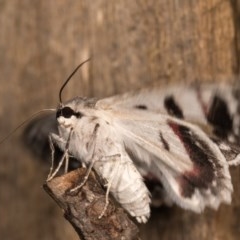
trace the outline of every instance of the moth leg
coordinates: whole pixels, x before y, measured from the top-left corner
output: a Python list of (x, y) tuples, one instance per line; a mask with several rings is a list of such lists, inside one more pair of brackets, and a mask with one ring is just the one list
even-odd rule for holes
[(109, 196), (111, 184), (108, 184), (111, 182), (108, 182), (107, 189), (105, 196), (105, 204), (103, 209), (101, 213), (98, 218), (101, 219), (105, 213), (109, 204)]
[(120, 161), (116, 161), (115, 157), (121, 157), (121, 154), (117, 154), (109, 156), (103, 157), (107, 159), (110, 158), (115, 158), (111, 161), (115, 161), (113, 162), (117, 163), (114, 167), (112, 174), (110, 178), (110, 179), (105, 186), (107, 186), (107, 188), (105, 198), (105, 204), (103, 209), (101, 213), (98, 218), (102, 218), (106, 211), (109, 204), (109, 196), (110, 190), (112, 183), (113, 180), (115, 176), (115, 172), (116, 172), (120, 163)]
[[(69, 143), (72, 135), (73, 129), (71, 129), (67, 140), (65, 144), (65, 150), (63, 155), (57, 167), (54, 172), (50, 175), (48, 176), (47, 181), (48, 181), (52, 180), (59, 171), (64, 162), (65, 159), (65, 172), (67, 168), (68, 170), (69, 156)], [(53, 134), (51, 135), (52, 139), (50, 140), (53, 140), (52, 143), (52, 145), (54, 140), (55, 141), (58, 143), (59, 143), (59, 140), (63, 143), (62, 139), (57, 135)]]
[(63, 150), (66, 148), (66, 142), (67, 144), (66, 140), (65, 140), (58, 135), (53, 133), (51, 135), (50, 133), (50, 137), (53, 144), (54, 143), (58, 146), (59, 146), (60, 149)]
[(88, 168), (87, 172), (83, 179), (83, 181), (77, 186), (71, 189), (70, 192), (74, 192), (78, 190), (84, 186), (87, 181), (91, 171), (93, 167), (95, 162), (97, 161), (95, 160), (93, 160)]
[(57, 167), (50, 177), (48, 177), (47, 181), (51, 181), (53, 179), (60, 169), (66, 157), (67, 159), (68, 155), (68, 149), (66, 149)]
[(69, 154), (67, 154), (66, 157), (65, 162), (64, 173), (65, 175), (68, 171), (69, 163)]
[(87, 181), (91, 171), (93, 168), (94, 164), (98, 161), (102, 160), (104, 158), (108, 158), (118, 155), (119, 157), (119, 154), (114, 155), (105, 157), (104, 157), (99, 160), (100, 159), (96, 160), (98, 159), (92, 160), (92, 161), (88, 168), (86, 175), (84, 177), (83, 181), (77, 186), (71, 189), (70, 192), (74, 192), (78, 190), (84, 186)]
[[(54, 144), (52, 143), (56, 143), (60, 148), (64, 148), (63, 145), (63, 143), (65, 147), (66, 146), (66, 142), (59, 136), (55, 134), (50, 134), (49, 137), (50, 146), (51, 150), (51, 166), (50, 171), (48, 175), (47, 180), (48, 181), (52, 180), (54, 176), (55, 176), (58, 171), (56, 173), (56, 169), (53, 174), (54, 160), (54, 155), (55, 151)], [(59, 170), (63, 162), (65, 155), (65, 150), (64, 153), (58, 165), (57, 169)]]
[[(53, 140), (61, 149), (65, 149), (66, 147), (66, 141), (62, 139), (62, 138), (55, 134), (51, 134), (50, 138), (51, 136), (52, 146), (53, 144)], [(69, 154), (67, 154), (66, 157), (64, 172), (66, 174), (68, 172), (69, 162)]]

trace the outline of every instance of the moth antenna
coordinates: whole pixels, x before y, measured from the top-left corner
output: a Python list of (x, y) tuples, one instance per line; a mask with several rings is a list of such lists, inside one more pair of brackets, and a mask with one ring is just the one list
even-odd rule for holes
[(32, 115), (21, 123), (16, 127), (8, 134), (1, 140), (0, 139), (0, 144), (4, 143), (8, 138), (12, 136), (15, 132), (25, 124), (31, 120), (35, 117), (43, 112), (54, 111), (56, 111), (56, 109), (44, 109), (42, 110), (41, 110), (32, 114)]
[(65, 87), (74, 74), (76, 73), (79, 68), (87, 62), (91, 60), (91, 58), (88, 58), (88, 59), (79, 64), (75, 69), (66, 80), (60, 89), (59, 94), (59, 101), (61, 105), (62, 103), (62, 92)]

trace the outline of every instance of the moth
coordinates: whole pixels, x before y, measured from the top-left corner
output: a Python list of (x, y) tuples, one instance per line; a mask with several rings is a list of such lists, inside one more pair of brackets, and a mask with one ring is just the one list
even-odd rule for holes
[[(206, 207), (217, 209), (221, 203), (230, 203), (233, 190), (229, 169), (230, 165), (238, 165), (240, 161), (240, 90), (227, 85), (219, 86), (213, 85), (172, 86), (163, 88), (152, 88), (102, 99), (76, 97), (64, 103), (60, 100), (62, 91), (71, 77), (85, 61), (76, 68), (61, 88), (59, 95), (60, 103), (56, 112), (56, 117), (58, 124), (58, 134), (51, 133), (51, 141), (63, 151), (63, 156), (60, 165), (71, 156), (82, 162), (84, 166), (88, 167), (89, 171), (93, 168), (106, 183), (106, 208), (108, 201), (108, 194), (111, 193), (124, 209), (140, 223), (146, 223), (150, 215), (151, 196), (147, 187), (145, 181), (153, 181), (159, 184), (162, 196), (161, 201), (170, 204), (175, 204), (183, 208), (199, 213)], [(59, 166), (55, 171), (51, 170), (48, 180), (52, 179), (59, 170)], [(84, 183), (71, 191), (79, 189)]]

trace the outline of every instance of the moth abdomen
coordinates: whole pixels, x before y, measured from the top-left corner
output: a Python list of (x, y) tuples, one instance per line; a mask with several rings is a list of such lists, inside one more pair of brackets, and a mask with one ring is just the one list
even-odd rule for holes
[(149, 208), (150, 200), (149, 193), (147, 188), (144, 183), (140, 174), (137, 170), (130, 158), (126, 155), (121, 155), (113, 159), (103, 161), (99, 161), (95, 163), (94, 168), (100, 176), (106, 180), (111, 193), (114, 197), (130, 215), (136, 218), (138, 222), (143, 223), (147, 222), (150, 215), (150, 206)]

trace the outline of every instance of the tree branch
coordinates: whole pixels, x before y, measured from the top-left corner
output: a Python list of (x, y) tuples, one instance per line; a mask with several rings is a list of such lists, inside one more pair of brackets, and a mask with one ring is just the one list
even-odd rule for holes
[(92, 240), (96, 239), (101, 240), (116, 240), (120, 239), (131, 240), (139, 240), (137, 226), (130, 220), (125, 212), (110, 197), (110, 202), (104, 215), (100, 220), (99, 217), (105, 205), (105, 191), (101, 186), (94, 173), (91, 173), (85, 185), (80, 190), (75, 193), (71, 193), (69, 190), (81, 183), (86, 173), (86, 169), (81, 168), (59, 177), (55, 178), (43, 186), (45, 190), (58, 204), (64, 210), (64, 216), (72, 225), (78, 234), (81, 240)]

